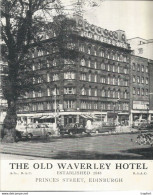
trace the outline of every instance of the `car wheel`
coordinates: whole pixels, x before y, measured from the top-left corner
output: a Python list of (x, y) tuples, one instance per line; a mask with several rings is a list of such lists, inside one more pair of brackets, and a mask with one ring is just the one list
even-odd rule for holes
[(96, 134), (100, 133), (99, 132), (99, 130), (96, 130)]
[(28, 139), (32, 139), (33, 135), (32, 134), (28, 134), (27, 137)]
[(73, 132), (71, 131), (69, 131), (69, 135), (73, 135)]
[(46, 135), (47, 138), (51, 137), (51, 133), (49, 131)]

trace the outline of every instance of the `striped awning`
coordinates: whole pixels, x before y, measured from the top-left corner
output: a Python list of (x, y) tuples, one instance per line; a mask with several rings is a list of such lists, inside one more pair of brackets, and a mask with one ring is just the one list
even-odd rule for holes
[(43, 116), (39, 119), (47, 119), (48, 115), (44, 116)]

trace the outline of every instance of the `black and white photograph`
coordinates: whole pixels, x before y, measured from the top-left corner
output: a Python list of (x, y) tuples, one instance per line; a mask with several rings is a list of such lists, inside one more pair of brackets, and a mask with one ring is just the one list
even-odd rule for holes
[[(64, 169), (74, 169), (70, 161), (77, 162), (88, 160), (85, 169), (111, 169), (109, 162), (124, 162), (133, 160), (139, 163), (121, 165), (119, 169), (142, 169), (142, 172), (134, 173), (140, 175), (147, 168), (144, 162), (152, 162), (153, 158), (153, 21), (153, 1), (139, 1), (91, 0), (1, 0), (1, 35), (0, 39), (1, 47), (0, 70), (0, 154), (1, 162), (16, 160), (42, 161), (48, 160), (54, 163), (59, 160), (67, 164), (59, 165)], [(33, 164), (34, 169), (50, 169), (55, 165), (49, 164), (40, 166)], [(10, 169), (26, 169), (26, 165), (15, 165), (10, 163)], [(104, 162), (104, 165), (90, 164), (96, 162)], [(117, 170), (120, 164), (115, 164)]]

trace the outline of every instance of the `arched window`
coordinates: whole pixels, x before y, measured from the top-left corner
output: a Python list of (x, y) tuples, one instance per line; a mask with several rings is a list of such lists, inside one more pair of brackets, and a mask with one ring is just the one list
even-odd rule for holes
[(91, 47), (88, 47), (87, 53), (90, 54), (91, 54)]
[(88, 91), (88, 95), (91, 96), (91, 87), (89, 87)]
[(94, 82), (97, 82), (97, 74), (95, 74), (94, 78)]
[(115, 85), (115, 81), (116, 81), (115, 77), (113, 77), (113, 85)]
[(89, 58), (88, 63), (88, 67), (91, 67), (91, 60)]
[(85, 59), (83, 59), (85, 58), (81, 59), (81, 65), (84, 66), (85, 66)]
[(113, 98), (117, 97), (116, 96), (116, 93), (114, 89), (113, 91)]
[(120, 96), (121, 94), (119, 90), (117, 93), (117, 98), (120, 99)]
[(97, 96), (98, 94), (98, 92), (97, 87), (94, 92), (94, 96)]
[(108, 89), (107, 96), (110, 97), (111, 96), (110, 89)]
[(95, 61), (94, 64), (94, 68), (97, 69), (97, 61)]
[(47, 82), (50, 82), (50, 75), (51, 74), (47, 73)]
[(106, 95), (105, 89), (102, 89), (102, 95), (101, 93), (102, 97), (103, 97), (107, 96)]
[(47, 88), (47, 96), (50, 96), (51, 95), (50, 90), (50, 88)]
[(86, 91), (84, 87), (82, 87), (81, 91), (81, 95), (86, 95)]
[(53, 61), (53, 66), (56, 66), (57, 64), (55, 58)]
[(88, 80), (89, 81), (91, 81), (91, 73), (89, 73)]

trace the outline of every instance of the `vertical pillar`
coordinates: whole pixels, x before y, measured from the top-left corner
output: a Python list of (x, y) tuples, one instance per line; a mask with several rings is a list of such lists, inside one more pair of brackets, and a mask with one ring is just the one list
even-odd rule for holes
[(108, 118), (106, 113), (104, 120), (104, 122), (107, 122)]
[(149, 114), (148, 117), (148, 121), (151, 121), (151, 114)]
[(61, 115), (61, 125), (64, 126), (64, 115)]
[(133, 122), (133, 115), (134, 114), (130, 113), (129, 118), (129, 126), (132, 126)]
[(77, 115), (76, 118), (76, 122), (79, 123), (79, 115)]

